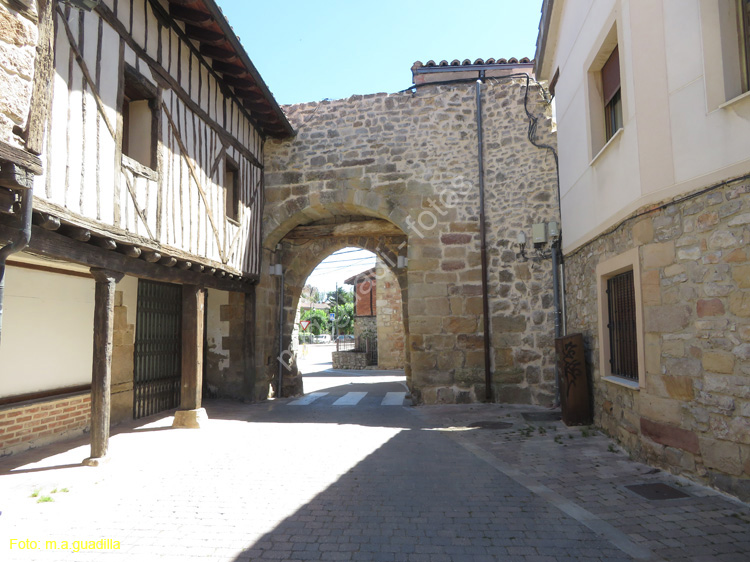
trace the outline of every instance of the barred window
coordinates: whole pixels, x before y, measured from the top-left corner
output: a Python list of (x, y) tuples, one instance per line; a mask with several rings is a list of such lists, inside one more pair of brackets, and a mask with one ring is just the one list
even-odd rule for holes
[(633, 270), (631, 270), (607, 279), (607, 289), (609, 320), (610, 354), (609, 358), (612, 375), (638, 381), (637, 335), (636, 328), (636, 305)]

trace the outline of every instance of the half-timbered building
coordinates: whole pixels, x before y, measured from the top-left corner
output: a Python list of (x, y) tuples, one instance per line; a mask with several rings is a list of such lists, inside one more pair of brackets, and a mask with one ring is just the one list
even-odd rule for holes
[[(267, 137), (285, 138), (294, 132), (214, 0), (42, 0), (26, 2), (1, 0), (0, 6), (8, 18), (22, 19), (37, 43), (26, 49), (36, 62), (34, 75), (28, 77), (28, 114), (7, 127), (18, 145), (11, 152), (0, 145), (0, 160), (12, 153), (22, 166), (1, 166), (16, 175), (0, 184), (0, 244), (6, 252), (4, 311), (0, 344), (0, 455), (91, 428), (93, 465), (106, 454), (110, 423), (178, 407), (175, 424), (200, 424), (202, 393), (227, 391), (253, 399), (254, 287), (260, 275), (261, 219), (263, 200), (263, 144)], [(23, 209), (27, 210), (29, 245), (11, 244), (24, 229)], [(0, 74), (7, 83), (13, 75)]]

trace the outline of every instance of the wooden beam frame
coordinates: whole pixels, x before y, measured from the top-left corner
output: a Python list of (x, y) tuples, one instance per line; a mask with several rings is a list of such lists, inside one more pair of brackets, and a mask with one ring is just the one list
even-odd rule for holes
[[(247, 276), (241, 279), (231, 279), (218, 277), (212, 274), (217, 271), (209, 267), (204, 274), (191, 269), (187, 270), (166, 267), (140, 259), (130, 258), (120, 253), (107, 250), (91, 244), (77, 242), (55, 231), (49, 231), (35, 225), (32, 229), (32, 236), (26, 251), (30, 253), (64, 260), (79, 264), (121, 272), (135, 277), (157, 281), (181, 284), (192, 284), (220, 290), (244, 293), (251, 290), (251, 283), (259, 281), (259, 275)], [(0, 240), (8, 239), (16, 230), (0, 224)]]

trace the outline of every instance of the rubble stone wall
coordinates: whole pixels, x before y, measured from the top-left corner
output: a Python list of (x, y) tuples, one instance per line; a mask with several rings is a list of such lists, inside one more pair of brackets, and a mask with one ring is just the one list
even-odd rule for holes
[[(584, 333), (590, 372), (593, 376), (595, 421), (637, 457), (675, 473), (696, 476), (747, 501), (750, 497), (750, 250), (750, 183), (746, 180), (726, 185), (632, 219), (565, 257), (568, 331)], [(641, 275), (639, 280), (643, 313), (643, 325), (645, 375), (637, 390), (603, 380), (599, 352), (596, 267), (599, 263), (637, 247)]]
[(13, 131), (14, 126), (23, 129), (26, 125), (30, 107), (38, 36), (37, 22), (29, 16), (22, 15), (0, 1), (0, 92), (0, 141), (22, 148), (22, 140)]
[[(405, 302), (406, 374), (416, 400), (427, 403), (483, 401), (485, 395), (479, 219), (478, 154), (475, 83), (423, 87), (414, 93), (378, 94), (290, 106), (285, 109), (298, 133), (292, 140), (268, 140), (265, 146), (265, 178), (264, 243), (267, 262), (298, 263), (314, 267), (323, 257), (314, 249), (321, 241), (284, 240), (284, 236), (298, 225), (365, 217), (387, 220), (400, 228), (405, 238), (385, 260), (393, 268), (397, 254), (408, 257), (408, 267), (398, 275)], [(528, 92), (525, 79), (489, 80), (482, 88), (487, 235), (495, 397), (502, 402), (549, 403), (554, 395), (553, 306), (550, 259), (523, 261), (517, 256), (516, 237), (520, 229), (530, 234), (532, 223), (558, 220), (555, 163), (549, 151), (536, 147), (528, 140), (529, 120), (523, 105), (538, 119), (536, 142), (555, 145), (549, 107), (533, 83)], [(267, 386), (276, 370), (275, 329), (270, 325), (258, 343), (260, 368), (265, 368)], [(259, 318), (272, 318), (278, 301), (276, 280), (264, 274), (259, 287)], [(288, 332), (283, 341), (291, 337), (293, 292), (287, 290)], [(363, 236), (364, 242), (356, 245), (377, 247), (379, 240)], [(305, 278), (294, 278), (293, 285), (304, 285)]]

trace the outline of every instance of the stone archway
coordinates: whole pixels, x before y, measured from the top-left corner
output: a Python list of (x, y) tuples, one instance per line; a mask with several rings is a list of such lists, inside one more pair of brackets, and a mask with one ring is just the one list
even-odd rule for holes
[[(409, 260), (407, 269), (398, 276), (408, 294), (404, 301), (404, 317), (408, 319), (409, 382), (415, 399), (424, 403), (480, 401), (486, 397), (479, 222), (475, 83), (422, 87), (416, 93), (382, 94), (291, 106), (284, 108), (298, 133), (294, 139), (266, 141), (265, 150), (264, 264), (276, 263), (277, 256), (294, 271), (287, 235), (295, 229), (365, 218), (398, 227), (406, 244), (397, 251)], [(554, 394), (554, 318), (551, 265), (540, 252), (529, 262), (520, 261), (515, 244), (520, 231), (530, 232), (532, 224), (558, 220), (555, 162), (546, 150), (539, 149), (528, 140), (529, 122), (525, 107), (540, 118), (535, 129), (538, 144), (555, 145), (551, 119), (535, 85), (528, 90), (525, 79), (489, 82), (482, 87), (484, 127), (488, 279), (487, 297), (491, 316), (491, 366), (494, 395), (502, 402), (549, 403)], [(257, 288), (256, 378), (259, 397), (277, 370), (278, 283), (265, 271)], [(367, 235), (358, 243), (338, 242), (368, 249), (378, 235)], [(287, 291), (284, 304), (288, 316), (297, 298)]]
[[(282, 239), (281, 244), (282, 248), (276, 252), (285, 273), (284, 281), (285, 287), (282, 345), (284, 350), (292, 350), (292, 338), (296, 313), (301, 293), (307, 279), (321, 261), (336, 251), (349, 247), (355, 247), (370, 251), (383, 261), (395, 277), (401, 290), (402, 314), (405, 338), (408, 338), (408, 278), (405, 268), (397, 268), (397, 258), (400, 252), (404, 253), (405, 235), (396, 235), (381, 238), (361, 236), (334, 237), (311, 240), (301, 244)], [(291, 366), (285, 369), (285, 396), (300, 390), (300, 382), (294, 360), (285, 362)], [(405, 372), (408, 385), (410, 377), (408, 346), (405, 346)], [(359, 217), (350, 217), (353, 221)]]

